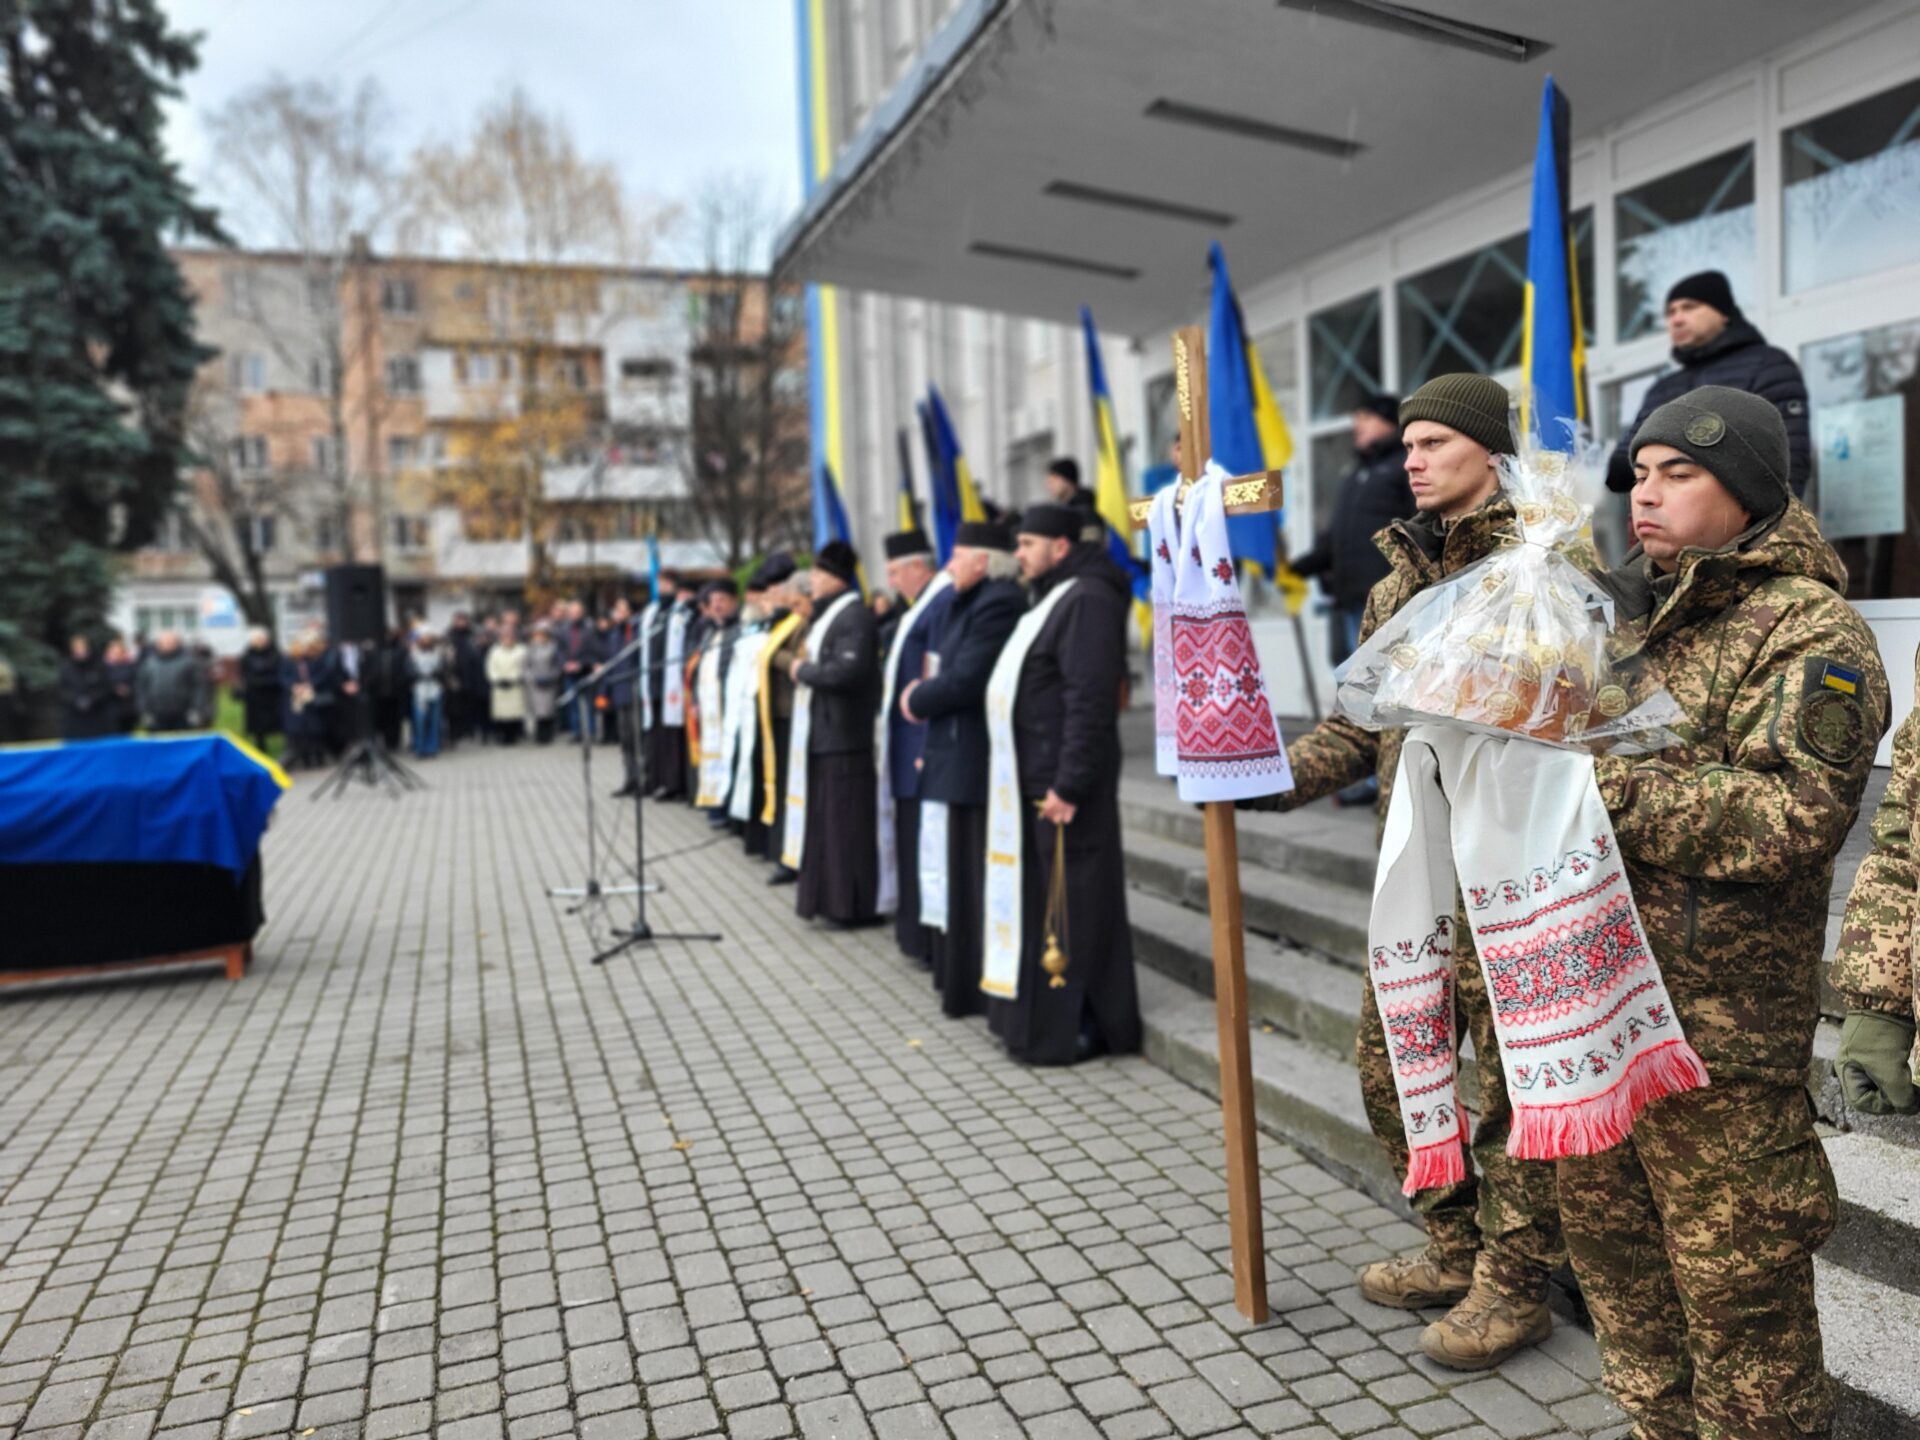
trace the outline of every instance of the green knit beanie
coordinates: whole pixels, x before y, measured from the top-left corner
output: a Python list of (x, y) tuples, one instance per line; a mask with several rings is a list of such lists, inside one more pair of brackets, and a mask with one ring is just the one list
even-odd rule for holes
[(1474, 440), (1495, 455), (1513, 455), (1515, 451), (1509, 419), (1510, 400), (1506, 388), (1490, 377), (1471, 373), (1454, 373), (1433, 378), (1400, 403), (1399, 420), (1403, 432), (1413, 421), (1426, 420), (1447, 426)]
[(1754, 520), (1769, 519), (1785, 510), (1789, 497), (1790, 450), (1784, 420), (1774, 403), (1746, 392), (1720, 386), (1703, 386), (1657, 408), (1634, 434), (1630, 451), (1635, 458), (1646, 444), (1664, 444), (1680, 451), (1712, 474)]

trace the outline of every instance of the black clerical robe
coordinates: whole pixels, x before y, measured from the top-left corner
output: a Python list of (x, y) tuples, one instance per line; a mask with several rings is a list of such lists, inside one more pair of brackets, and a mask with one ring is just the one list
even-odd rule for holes
[[(1081, 544), (1035, 586), (1037, 602), (1055, 586), (1072, 581), (1024, 656), (1013, 720), (1021, 793), (1029, 814), (1023, 829), (1021, 969), (1015, 999), (988, 998), (989, 1023), (1015, 1057), (1035, 1064), (1062, 1064), (1103, 1052), (1128, 1053), (1139, 1049), (1141, 1032), (1128, 915), (1118, 801), (1120, 758), (1117, 718), (1125, 668), (1125, 633), (1130, 600), (1129, 581), (1096, 545)], [(1051, 791), (1078, 809), (1065, 828), (1064, 860), (1067, 907), (1065, 986), (1053, 989), (1039, 962), (1045, 945), (1047, 900), (1055, 859), (1055, 827), (1030, 806)]]
[(818, 644), (808, 647), (817, 658), (801, 663), (796, 679), (810, 688), (805, 831), (795, 906), (802, 919), (819, 915), (842, 924), (864, 924), (874, 919), (879, 898), (876, 772), (874, 758), (874, 723), (880, 696), (880, 664), (875, 617), (857, 595), (834, 614)]

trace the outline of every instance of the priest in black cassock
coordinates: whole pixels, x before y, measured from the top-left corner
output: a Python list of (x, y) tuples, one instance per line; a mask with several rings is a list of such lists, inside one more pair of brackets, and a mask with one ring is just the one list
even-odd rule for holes
[[(1077, 508), (1048, 503), (1030, 507), (1018, 521), (1017, 558), (1036, 610), (1047, 609), (1020, 662), (1012, 724), (1024, 826), (1021, 871), (1021, 947), (1017, 993), (1012, 999), (989, 998), (989, 1024), (1015, 1057), (1033, 1064), (1064, 1064), (1099, 1054), (1136, 1052), (1141, 1038), (1117, 798), (1121, 757), (1117, 721), (1125, 670), (1126, 628), (1131, 598), (1130, 580), (1106, 553), (1104, 543), (1083, 541), (1084, 513)], [(1064, 987), (1052, 988), (1041, 965), (1058, 828), (1063, 828), (1066, 907)], [(1015, 653), (1021, 639), (1016, 633), (1003, 655)]]
[(946, 1014), (955, 1017), (983, 1012), (986, 998), (980, 992), (989, 745), (985, 706), (986, 685), (1006, 640), (1026, 608), (1026, 597), (1016, 578), (1012, 533), (996, 522), (962, 522), (948, 568), (954, 595), (943, 623), (928, 678), (906, 686), (896, 710), (926, 732), (918, 802), (923, 817), (933, 805), (945, 806), (946, 927), (929, 930), (934, 982)]
[(813, 617), (802, 655), (792, 663), (791, 675), (796, 687), (805, 687), (805, 699), (796, 693), (793, 744), (799, 750), (800, 704), (807, 705), (805, 759), (807, 778), (795, 911), (805, 920), (818, 915), (845, 926), (871, 923), (879, 901), (875, 730), (881, 679), (875, 618), (860, 596), (856, 553), (845, 541), (832, 541), (816, 553), (811, 574)]
[[(697, 584), (684, 576), (674, 581), (674, 604), (662, 607), (649, 641), (648, 682), (651, 688), (653, 725), (649, 733), (649, 786), (659, 799), (682, 799), (688, 794), (688, 769), (685, 713), (691, 698), (685, 693), (685, 663), (689, 650), (689, 631), (696, 619)], [(677, 714), (670, 709), (667, 699), (670, 691), (678, 701)]]
[[(888, 584), (899, 598), (901, 611), (892, 627), (879, 623), (884, 661), (883, 690), (894, 697), (925, 673), (927, 655), (937, 642), (953, 596), (950, 579), (942, 581), (930, 539), (916, 528), (889, 534), (885, 540)], [(910, 958), (930, 963), (930, 933), (920, 920), (921, 900), (918, 882), (919, 794), (925, 727), (910, 722), (894, 705), (881, 718), (886, 727), (886, 775), (878, 777), (888, 786), (893, 805), (896, 896), (894, 927), (898, 947)]]

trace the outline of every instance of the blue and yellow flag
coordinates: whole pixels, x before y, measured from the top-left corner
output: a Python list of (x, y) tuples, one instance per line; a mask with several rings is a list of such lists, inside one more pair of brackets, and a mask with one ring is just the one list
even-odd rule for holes
[(660, 599), (661, 579), (661, 571), (658, 535), (658, 513), (649, 513), (647, 544), (649, 592), (652, 601), (657, 603)]
[(1138, 560), (1133, 543), (1128, 492), (1119, 449), (1112, 397), (1108, 387), (1095, 324), (1089, 308), (1083, 305), (1081, 309), (1095, 436), (1095, 508), (1106, 526), (1109, 552), (1115, 562), (1132, 577), (1136, 618), (1141, 627), (1143, 646), (1151, 643), (1151, 593), (1149, 573)]
[[(1285, 419), (1273, 396), (1258, 355), (1248, 336), (1220, 245), (1212, 243), (1209, 258), (1213, 279), (1208, 335), (1209, 422), (1212, 458), (1234, 475), (1284, 468), (1290, 462), (1294, 448)], [(1306, 584), (1279, 557), (1278, 534), (1285, 515), (1275, 512), (1229, 517), (1229, 536), (1236, 560), (1257, 567), (1283, 591), (1290, 614), (1298, 611), (1306, 597)]]
[(920, 517), (914, 489), (909, 441), (906, 427), (900, 425), (897, 429), (897, 446), (900, 469), (899, 489), (897, 499), (897, 528), (903, 532), (920, 529)]
[(1550, 449), (1568, 449), (1575, 425), (1588, 424), (1586, 360), (1574, 234), (1570, 220), (1569, 104), (1550, 74), (1543, 89), (1533, 183), (1523, 327), (1521, 429)]
[(985, 521), (986, 515), (946, 407), (936, 386), (930, 384), (923, 422), (927, 428), (932, 462), (933, 496), (940, 557), (943, 563), (951, 553), (954, 533), (961, 522)]

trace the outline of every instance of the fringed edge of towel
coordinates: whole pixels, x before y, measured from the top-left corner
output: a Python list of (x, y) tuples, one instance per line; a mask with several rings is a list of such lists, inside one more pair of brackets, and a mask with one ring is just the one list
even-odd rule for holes
[(1457, 1133), (1443, 1142), (1410, 1150), (1408, 1175), (1403, 1185), (1403, 1193), (1410, 1198), (1424, 1190), (1462, 1183), (1466, 1178), (1465, 1158), (1462, 1138)]
[(1507, 1154), (1523, 1160), (1548, 1160), (1601, 1153), (1617, 1145), (1629, 1135), (1636, 1117), (1649, 1104), (1664, 1097), (1709, 1086), (1707, 1068), (1687, 1041), (1677, 1036), (1636, 1056), (1613, 1087), (1601, 1094), (1560, 1105), (1542, 1106), (1514, 1103)]

